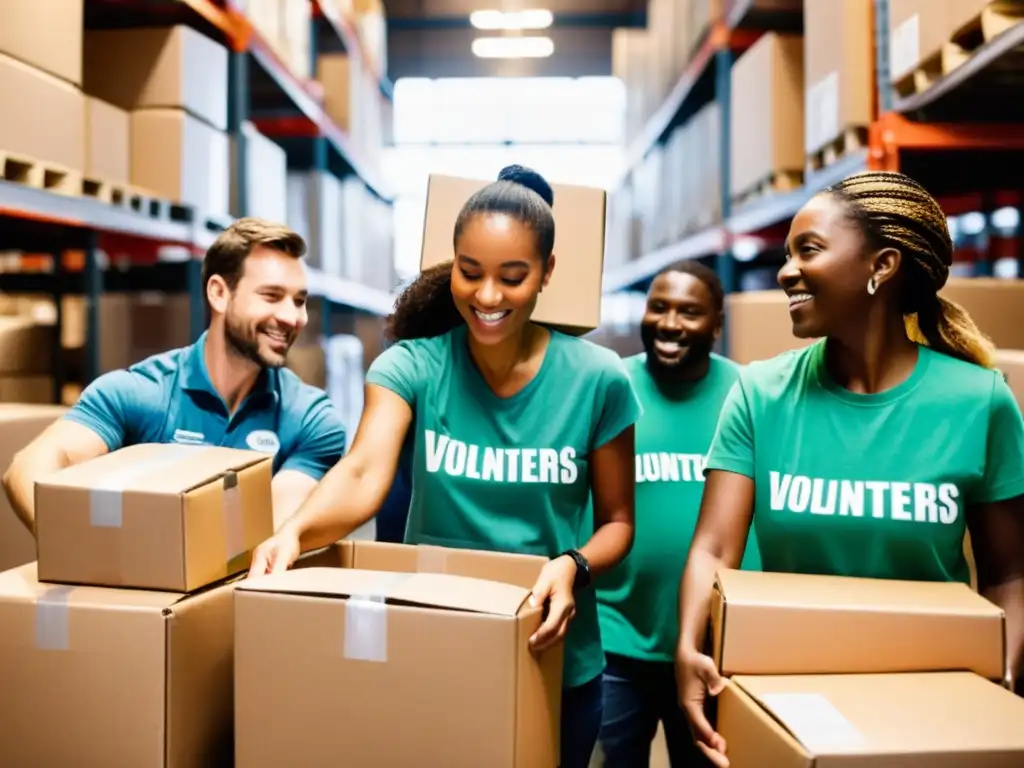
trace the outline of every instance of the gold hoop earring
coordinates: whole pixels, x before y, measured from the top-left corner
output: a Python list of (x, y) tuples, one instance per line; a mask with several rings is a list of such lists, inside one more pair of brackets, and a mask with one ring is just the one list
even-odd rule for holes
[(869, 295), (875, 295), (877, 288), (877, 284), (873, 275), (869, 280), (867, 286), (867, 291)]

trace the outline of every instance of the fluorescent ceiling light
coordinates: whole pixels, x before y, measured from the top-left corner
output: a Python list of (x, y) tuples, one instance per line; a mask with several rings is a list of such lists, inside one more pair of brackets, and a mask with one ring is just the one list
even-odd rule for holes
[(476, 38), (472, 43), (472, 51), (475, 56), (482, 58), (543, 58), (551, 56), (554, 51), (553, 41), (547, 37), (490, 37), (488, 38)]
[(553, 15), (551, 11), (544, 9), (528, 9), (520, 11), (480, 10), (470, 13), (470, 22), (475, 28), (483, 30), (533, 30), (549, 28), (553, 23)]

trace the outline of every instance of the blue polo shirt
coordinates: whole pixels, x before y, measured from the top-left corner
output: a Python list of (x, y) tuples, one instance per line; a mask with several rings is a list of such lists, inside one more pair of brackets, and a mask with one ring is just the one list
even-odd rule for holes
[(195, 344), (150, 357), (126, 369), (106, 373), (91, 383), (64, 417), (97, 432), (111, 451), (137, 443), (167, 443), (202, 444), (256, 450), (274, 454), (273, 473), (286, 469), (300, 471), (318, 480), (343, 457), (346, 444), (346, 430), (337, 411), (324, 391), (309, 385), (288, 369), (263, 369), (252, 390), (232, 416), (208, 377), (203, 352), (207, 334), (203, 334)]

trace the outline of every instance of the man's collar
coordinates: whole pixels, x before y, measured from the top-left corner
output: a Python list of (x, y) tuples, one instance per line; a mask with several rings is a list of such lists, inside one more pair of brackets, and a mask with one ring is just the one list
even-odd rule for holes
[[(209, 331), (204, 331), (199, 338), (187, 351), (184, 362), (183, 390), (195, 392), (204, 392), (219, 399), (223, 400), (213, 385), (206, 366), (204, 353)], [(247, 399), (263, 399), (277, 400), (277, 370), (262, 368)]]

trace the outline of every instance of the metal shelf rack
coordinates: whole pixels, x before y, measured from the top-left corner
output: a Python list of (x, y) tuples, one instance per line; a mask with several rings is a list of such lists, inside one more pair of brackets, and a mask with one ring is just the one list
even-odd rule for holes
[[(143, 291), (184, 292), (190, 295), (190, 338), (197, 339), (207, 323), (201, 280), (201, 256), (229, 221), (186, 208), (176, 221), (165, 215), (107, 204), (93, 198), (70, 196), (0, 180), (0, 248), (51, 255), (52, 268), (44, 272), (0, 272), (0, 291), (44, 293), (53, 297), (57, 305), (56, 360), (60, 362), (61, 297), (70, 294), (87, 295), (86, 346), (82, 369), (83, 385), (95, 378), (100, 370), (98, 300), (103, 291)], [(250, 120), (287, 150), (290, 166), (320, 168), (343, 177), (355, 173), (378, 198), (390, 203), (389, 191), (345, 134), (326, 115), (311, 85), (293, 75), (255, 30), (232, 0), (86, 0), (85, 28), (121, 28), (183, 24), (195, 28), (229, 47), (229, 134), (236, 152), (244, 152), (243, 122)], [(310, 293), (321, 300), (324, 333), (331, 334), (331, 316), (353, 312), (385, 316), (394, 305), (391, 295), (310, 268)], [(375, 70), (349, 21), (325, 12), (327, 5), (311, 0), (311, 54), (315, 62), (318, 49), (344, 51), (359, 58), (385, 98), (391, 98), (392, 84)], [(236, 215), (246, 214), (244, 163), (235, 163)], [(58, 363), (54, 383), (54, 399), (58, 402), (65, 380), (63, 366)], [(79, 250), (85, 255), (76, 269), (67, 268), (64, 253)], [(100, 251), (109, 255), (109, 265), (101, 264)]]
[[(775, 194), (735, 208), (730, 199), (730, 68), (736, 57), (766, 31), (793, 32), (802, 31), (802, 1), (770, 3), (771, 10), (761, 10), (755, 0), (726, 0), (722, 14), (662, 105), (650, 118), (638, 137), (627, 149), (627, 168), (620, 183), (624, 182), (650, 151), (711, 98), (717, 101), (720, 111), (720, 153), (721, 222), (675, 243), (644, 255), (604, 274), (605, 291), (644, 290), (656, 273), (680, 261), (699, 258), (712, 260), (727, 293), (738, 290), (738, 271), (743, 265), (734, 256), (734, 246), (742, 240), (757, 253), (781, 246), (787, 221), (817, 192), (851, 174), (865, 169), (902, 170), (924, 182), (950, 211), (963, 206), (964, 195), (984, 186), (997, 190), (1019, 188), (1019, 179), (1024, 169), (1024, 102), (1019, 98), (1024, 59), (1024, 20), (978, 48), (966, 62), (919, 94), (902, 98), (895, 96), (887, 73), (889, 0), (874, 0), (877, 117), (869, 127), (868, 148), (847, 156), (820, 171), (807, 174), (802, 187), (792, 192)], [(983, 200), (987, 193), (969, 195)], [(703, 86), (712, 80), (712, 92)]]

